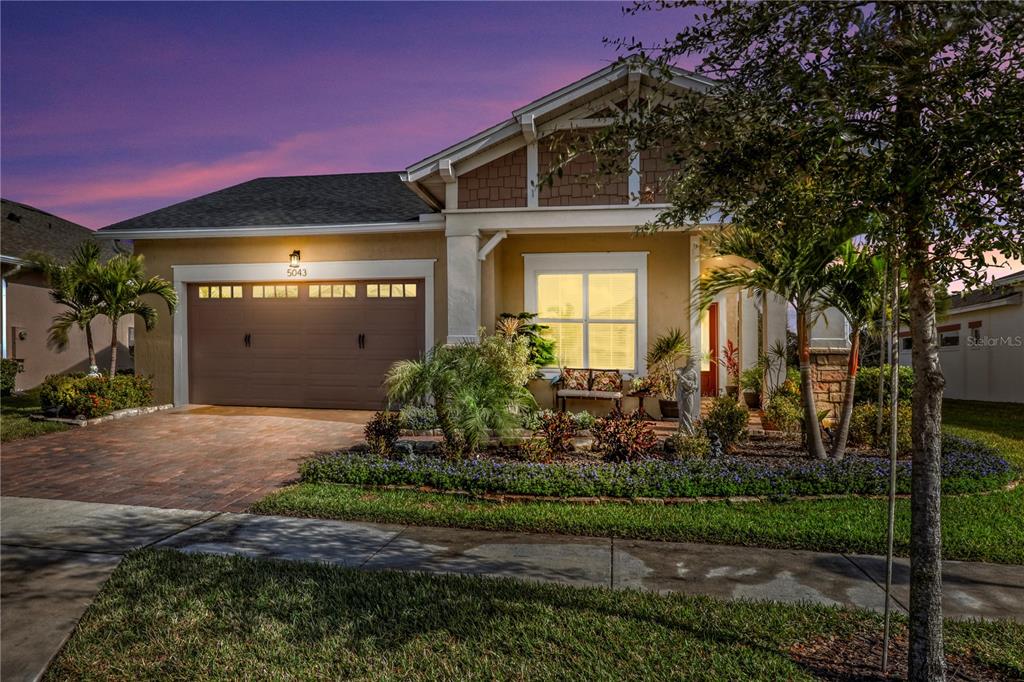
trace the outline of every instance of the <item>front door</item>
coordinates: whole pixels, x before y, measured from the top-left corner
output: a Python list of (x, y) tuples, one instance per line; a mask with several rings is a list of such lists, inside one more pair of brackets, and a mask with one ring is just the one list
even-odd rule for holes
[(719, 312), (718, 303), (711, 303), (708, 309), (703, 312), (701, 323), (701, 396), (713, 397), (718, 395), (718, 318)]

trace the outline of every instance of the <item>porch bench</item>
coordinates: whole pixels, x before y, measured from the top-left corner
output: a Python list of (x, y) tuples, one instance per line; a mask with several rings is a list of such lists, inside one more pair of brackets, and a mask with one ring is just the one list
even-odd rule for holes
[(564, 368), (556, 383), (556, 397), (560, 411), (565, 411), (567, 399), (603, 400), (611, 400), (617, 409), (621, 411), (624, 394), (622, 375), (616, 370), (610, 370), (575, 368)]

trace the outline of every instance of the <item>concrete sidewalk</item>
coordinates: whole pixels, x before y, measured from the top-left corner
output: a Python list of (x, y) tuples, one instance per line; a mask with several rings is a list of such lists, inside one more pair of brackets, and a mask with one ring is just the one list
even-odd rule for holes
[[(3, 680), (32, 679), (43, 671), (123, 553), (139, 547), (166, 547), (182, 551), (321, 562), (370, 570), (387, 569), (497, 576), (578, 585), (711, 595), (719, 598), (804, 602), (882, 610), (884, 565), (883, 557), (711, 545), (401, 526), (223, 513), (213, 513), (22, 498), (3, 498)], [(1024, 567), (948, 561), (944, 565), (944, 615), (953, 618), (1007, 618), (1024, 621)], [(908, 564), (899, 559), (894, 574), (896, 608), (904, 611), (908, 601)]]

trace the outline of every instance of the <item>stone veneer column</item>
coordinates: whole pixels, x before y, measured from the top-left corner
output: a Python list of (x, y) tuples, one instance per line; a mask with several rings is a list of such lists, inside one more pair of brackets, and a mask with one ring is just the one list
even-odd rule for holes
[(470, 234), (454, 234), (450, 231), (446, 232), (447, 296), (447, 313), (448, 325), (446, 343), (455, 343), (478, 340), (478, 333), (480, 322), (480, 282), (479, 239), (476, 229)]
[(833, 347), (811, 347), (811, 354), (812, 384), (818, 411), (828, 409), (830, 418), (837, 418), (840, 412), (843, 400), (849, 353), (849, 349)]

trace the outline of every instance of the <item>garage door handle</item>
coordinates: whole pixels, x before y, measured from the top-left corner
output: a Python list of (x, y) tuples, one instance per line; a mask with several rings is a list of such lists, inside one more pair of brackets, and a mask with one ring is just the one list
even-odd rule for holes
[(365, 348), (365, 334), (359, 334), (358, 337), (358, 347), (361, 349)]
[(251, 347), (251, 334), (247, 332), (244, 336), (244, 344), (246, 348)]

